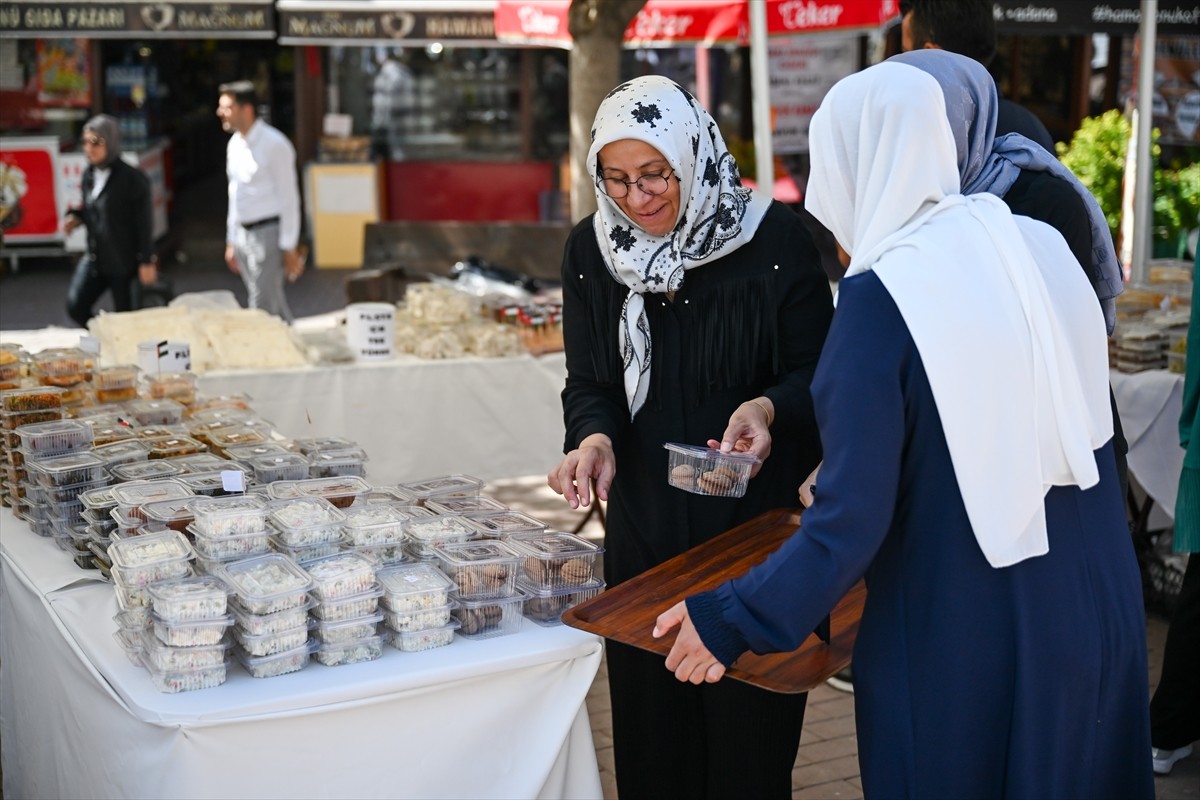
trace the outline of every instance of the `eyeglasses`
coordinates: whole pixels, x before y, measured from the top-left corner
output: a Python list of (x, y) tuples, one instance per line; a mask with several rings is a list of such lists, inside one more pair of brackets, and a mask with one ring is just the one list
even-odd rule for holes
[(608, 197), (615, 199), (623, 199), (629, 194), (630, 186), (636, 185), (643, 193), (654, 196), (660, 195), (666, 192), (669, 185), (669, 178), (673, 176), (674, 169), (668, 169), (661, 173), (642, 175), (634, 181), (629, 181), (613, 178), (598, 179), (597, 185)]
[(84, 137), (82, 140), (82, 144), (86, 146), (99, 146), (105, 143), (105, 140), (98, 137), (92, 136), (90, 137)]

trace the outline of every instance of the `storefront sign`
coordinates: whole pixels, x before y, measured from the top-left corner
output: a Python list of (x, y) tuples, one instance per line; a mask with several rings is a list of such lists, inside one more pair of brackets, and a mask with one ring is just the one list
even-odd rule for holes
[(838, 80), (854, 72), (858, 66), (858, 37), (854, 34), (829, 34), (818, 36), (773, 37), (769, 42), (770, 90), (773, 125), (773, 150), (778, 153), (802, 153), (808, 151), (808, 131), (812, 116), (827, 92)]
[(352, 42), (359, 43), (395, 43), (448, 42), (458, 44), (465, 42), (495, 43), (495, 30), (492, 10), (455, 10), (447, 2), (445, 11), (439, 10), (437, 3), (430, 3), (428, 10), (410, 10), (402, 8), (389, 8), (387, 3), (372, 8), (349, 2), (342, 8), (338, 2), (309, 2), (305, 0), (281, 0), (277, 7), (280, 18), (280, 43), (287, 45)]
[(36, 36), (63, 36), (117, 38), (275, 38), (275, 14), (273, 5), (266, 0), (227, 3), (211, 2), (133, 2), (126, 0), (58, 3), (17, 0), (13, 2), (0, 2), (0, 38), (32, 38)]
[[(1027, 34), (1066, 34), (1085, 35), (1093, 33), (1132, 34), (1137, 32), (1141, 17), (1140, 0), (1108, 0), (1104, 2), (1085, 2), (1081, 0), (993, 0), (994, 16), (998, 33), (1018, 35)], [(1157, 13), (1158, 34), (1195, 35), (1200, 28), (1200, 1), (1160, 0)]]

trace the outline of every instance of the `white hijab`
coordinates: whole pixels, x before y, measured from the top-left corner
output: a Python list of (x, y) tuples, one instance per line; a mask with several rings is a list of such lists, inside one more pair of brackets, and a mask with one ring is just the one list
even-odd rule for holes
[(961, 196), (954, 138), (948, 123), (941, 88), (933, 77), (905, 63), (885, 62), (842, 80), (828, 94), (811, 123), (812, 172), (805, 205), (853, 256), (846, 277), (873, 269), (894, 299), (918, 348), (938, 408), (958, 484), (977, 541), (991, 566), (1004, 567), (1048, 552), (1044, 498), (1051, 486), (1071, 485), (1087, 489), (1100, 480), (1092, 452), (1112, 437), (1104, 319), (1085, 276), (1059, 233), (1038, 221), (1012, 215), (1002, 201), (988, 194)]
[(623, 361), (624, 385), (632, 419), (647, 399), (652, 352), (643, 294), (676, 291), (683, 285), (685, 271), (724, 256), (751, 240), (772, 199), (742, 186), (736, 162), (726, 146), (714, 119), (685, 88), (662, 76), (646, 76), (621, 84), (606, 96), (596, 114), (587, 164), (594, 183), (598, 181), (598, 152), (609, 143), (625, 139), (641, 140), (654, 147), (668, 162), (681, 187), (680, 216), (671, 232), (662, 236), (649, 235), (630, 220), (613, 199), (596, 187), (598, 211), (593, 217), (596, 236), (605, 265), (616, 280), (631, 289), (621, 311), (619, 340)]

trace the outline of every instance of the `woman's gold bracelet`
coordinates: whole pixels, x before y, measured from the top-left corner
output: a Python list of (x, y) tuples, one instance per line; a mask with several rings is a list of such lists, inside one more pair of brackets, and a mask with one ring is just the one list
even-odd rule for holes
[(773, 422), (773, 414), (769, 408), (757, 399), (753, 399), (749, 402), (757, 406), (764, 411), (767, 419), (767, 426), (770, 427)]

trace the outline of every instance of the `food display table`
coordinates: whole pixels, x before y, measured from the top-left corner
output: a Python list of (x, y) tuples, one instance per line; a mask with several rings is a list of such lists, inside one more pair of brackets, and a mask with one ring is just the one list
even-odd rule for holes
[(1184, 375), (1161, 370), (1129, 374), (1110, 371), (1110, 379), (1125, 434), (1129, 444), (1128, 465), (1130, 474), (1169, 518), (1173, 517), (1184, 453), (1180, 446), (1178, 424), (1182, 406)]
[(132, 665), (114, 639), (116, 603), (112, 587), (95, 579), (97, 572), (80, 570), (51, 540), (39, 538), (5, 509), (0, 515), (0, 743), (5, 797), (177, 798), (248, 797), (499, 797), (601, 797), (601, 788), (584, 698), (601, 661), (599, 638), (568, 627), (541, 628), (526, 620), (517, 634), (480, 641), (456, 639), (452, 645), (420, 653), (404, 653), (389, 647), (377, 661), (332, 668), (313, 662), (298, 673), (256, 680), (235, 664), (224, 686), (194, 692), (159, 694), (144, 671)]

